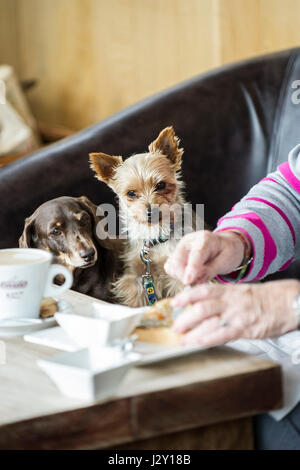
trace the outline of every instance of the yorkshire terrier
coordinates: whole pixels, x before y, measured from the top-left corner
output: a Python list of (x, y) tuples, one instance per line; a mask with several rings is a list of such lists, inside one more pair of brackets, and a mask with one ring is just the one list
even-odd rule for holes
[[(157, 299), (173, 296), (184, 288), (181, 283), (167, 275), (164, 270), (164, 265), (168, 257), (175, 249), (180, 237), (186, 233), (194, 230), (195, 224), (194, 213), (182, 231), (182, 215), (184, 211), (185, 199), (183, 193), (183, 183), (181, 179), (181, 161), (184, 150), (178, 146), (180, 142), (174, 131), (173, 127), (168, 127), (161, 131), (157, 139), (148, 146), (149, 152), (140, 154), (135, 154), (123, 161), (122, 156), (113, 156), (102, 153), (90, 153), (90, 160), (91, 166), (99, 180), (106, 183), (118, 196), (120, 209), (120, 217), (127, 233), (127, 239), (123, 255), (124, 271), (120, 278), (114, 283), (113, 291), (118, 302), (133, 307), (137, 307), (150, 304), (149, 297), (145, 293), (145, 286), (142, 281), (145, 270), (145, 264), (141, 258), (141, 251), (147, 244), (151, 262), (150, 267)], [(173, 228), (179, 223), (181, 232)]]

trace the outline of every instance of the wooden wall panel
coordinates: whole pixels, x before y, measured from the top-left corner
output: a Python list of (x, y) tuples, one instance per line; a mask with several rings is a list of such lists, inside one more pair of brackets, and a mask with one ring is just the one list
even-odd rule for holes
[(220, 62), (223, 64), (250, 57), (283, 49), (300, 46), (300, 30), (299, 26), (300, 18), (300, 0), (219, 0), (219, 28), (221, 40), (220, 43)]
[(14, 66), (17, 71), (18, 68), (17, 40), (16, 6), (16, 0), (0, 0), (0, 63), (4, 64), (8, 63)]
[(30, 94), (31, 104), (36, 114), (44, 121), (59, 123), (79, 129), (133, 103), (142, 98), (216, 65), (215, 57), (211, 50), (215, 34), (213, 9), (215, 0), (18, 0), (17, 15), (19, 37), (23, 39), (19, 43), (20, 66), (22, 78), (37, 77), (40, 81), (39, 87)]
[(9, 62), (14, 65), (22, 78), (38, 78), (39, 86), (29, 94), (31, 105), (38, 119), (55, 124), (60, 124), (78, 129), (97, 121), (143, 98), (192, 76), (223, 64), (264, 53), (300, 45), (300, 0), (0, 0), (0, 62)]

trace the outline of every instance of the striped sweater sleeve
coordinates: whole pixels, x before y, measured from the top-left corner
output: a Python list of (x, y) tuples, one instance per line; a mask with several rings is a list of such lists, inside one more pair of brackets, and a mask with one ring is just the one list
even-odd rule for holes
[(238, 229), (247, 235), (252, 244), (253, 250), (253, 260), (246, 275), (241, 281), (246, 282), (258, 280), (272, 273), (287, 268), (292, 261), (300, 256), (300, 143), (289, 154), (288, 161), (280, 165), (276, 171), (270, 174), (253, 187), (245, 197), (233, 207), (231, 211), (219, 220), (215, 232), (231, 229)]

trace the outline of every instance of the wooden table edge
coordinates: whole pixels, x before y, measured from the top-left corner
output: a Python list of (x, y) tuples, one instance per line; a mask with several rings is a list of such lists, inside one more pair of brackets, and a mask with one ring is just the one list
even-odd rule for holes
[(4, 424), (0, 426), (0, 449), (78, 449), (105, 448), (180, 431), (202, 427), (222, 422), (251, 416), (280, 408), (282, 404), (282, 379), (280, 364), (270, 362), (270, 367), (241, 374), (237, 376), (228, 376), (167, 389), (114, 399), (104, 403), (97, 403), (83, 407)]

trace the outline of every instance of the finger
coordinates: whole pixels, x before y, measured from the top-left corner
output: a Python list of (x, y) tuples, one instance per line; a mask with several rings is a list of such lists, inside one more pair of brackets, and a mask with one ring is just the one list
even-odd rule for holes
[(205, 330), (200, 326), (192, 330), (181, 338), (181, 345), (197, 345), (205, 347), (220, 345), (232, 340), (237, 339), (240, 337), (239, 331), (233, 326), (229, 325), (225, 327), (220, 326), (220, 320), (217, 323), (209, 325)]
[(209, 264), (207, 268), (207, 276), (209, 280), (214, 279), (217, 275), (221, 275), (230, 271), (230, 269), (227, 269), (228, 263), (228, 255), (226, 251), (221, 251)]
[(189, 248), (184, 244), (180, 242), (177, 247), (173, 255), (169, 257), (165, 264), (164, 268), (167, 274), (178, 279), (182, 279), (185, 271), (188, 259), (189, 253)]
[(222, 251), (213, 258), (207, 262), (205, 264), (199, 273), (200, 274), (192, 283), (204, 283), (209, 281), (213, 279), (218, 275), (224, 273), (224, 268), (228, 263), (228, 256), (226, 252)]
[(175, 322), (174, 321), (173, 330), (177, 333), (183, 333), (193, 328), (208, 318), (215, 315), (220, 314), (225, 307), (222, 301), (218, 299), (214, 299), (212, 300), (205, 300), (194, 304), (190, 307), (187, 307), (186, 311), (179, 315)]
[(188, 252), (181, 250), (180, 255), (181, 253), (181, 258), (178, 262), (172, 258), (169, 258), (165, 264), (164, 267), (165, 272), (170, 276), (176, 279), (182, 280), (183, 278), (186, 267), (186, 265), (188, 258)]
[(215, 239), (213, 235), (209, 232), (203, 231), (196, 241), (195, 241), (191, 248), (187, 262), (183, 280), (184, 284), (189, 284), (195, 282), (198, 277), (198, 279), (205, 276), (207, 270), (207, 266), (213, 248), (215, 244)]
[(215, 276), (215, 274), (213, 274), (211, 269), (210, 266), (206, 265), (205, 264), (201, 270), (201, 274), (194, 279), (190, 284), (204, 284), (212, 280)]
[(191, 249), (189, 252), (183, 277), (183, 284), (189, 284), (194, 283), (197, 279), (205, 277), (206, 272), (205, 261), (207, 261), (208, 254), (205, 249), (201, 248)]
[(216, 315), (212, 317), (205, 320), (199, 325), (194, 328), (188, 332), (183, 336), (181, 341), (184, 344), (200, 344), (205, 336), (206, 335), (211, 333), (216, 330), (220, 327), (220, 315)]
[(189, 304), (193, 304), (202, 300), (208, 299), (212, 299), (218, 297), (224, 293), (227, 286), (218, 284), (212, 284), (198, 285), (188, 290), (183, 291), (175, 296), (171, 301), (171, 305), (174, 307), (183, 307)]
[(186, 284), (190, 284), (194, 283), (197, 277), (201, 277), (203, 274), (203, 265), (201, 264), (201, 260), (202, 256), (200, 251), (198, 248), (197, 250), (193, 250), (189, 252), (187, 259), (185, 270), (183, 274), (183, 283)]

